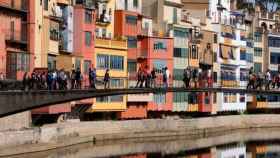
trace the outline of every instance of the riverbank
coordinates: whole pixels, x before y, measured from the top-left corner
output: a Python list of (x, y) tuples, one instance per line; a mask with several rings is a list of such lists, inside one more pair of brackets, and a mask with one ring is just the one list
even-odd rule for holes
[(141, 120), (125, 121), (107, 121), (91, 122), (69, 123), (56, 124), (52, 125), (47, 125), (39, 128), (35, 128), (17, 131), (10, 131), (0, 132), (0, 156), (17, 154), (35, 152), (59, 148), (76, 144), (91, 142), (95, 143), (112, 140), (119, 140), (141, 138), (154, 138), (177, 136), (186, 136), (189, 138), (203, 138), (215, 135), (222, 135), (225, 133), (243, 129), (280, 127), (280, 115), (237, 115), (233, 116), (225, 116), (189, 119), (180, 119), (176, 120), (170, 119)]

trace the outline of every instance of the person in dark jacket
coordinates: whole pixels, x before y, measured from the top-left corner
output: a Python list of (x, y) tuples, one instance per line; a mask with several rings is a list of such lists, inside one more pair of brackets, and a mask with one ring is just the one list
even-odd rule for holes
[(75, 78), (76, 84), (78, 89), (81, 89), (82, 83), (81, 84), (82, 78), (80, 68), (78, 68), (75, 74)]
[(151, 87), (154, 88), (156, 87), (156, 77), (157, 79), (155, 68), (153, 68), (153, 70), (151, 72)]
[(96, 89), (96, 79), (97, 81), (96, 77), (97, 77), (96, 73), (96, 69), (94, 68), (91, 72), (90, 77), (91, 75), (91, 88)]
[(109, 69), (107, 69), (104, 76), (104, 89), (109, 89), (110, 87), (110, 82), (109, 84), (110, 78)]

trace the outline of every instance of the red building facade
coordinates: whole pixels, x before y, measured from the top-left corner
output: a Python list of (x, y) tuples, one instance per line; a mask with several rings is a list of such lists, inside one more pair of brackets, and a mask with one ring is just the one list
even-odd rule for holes
[(74, 16), (74, 43), (75, 69), (80, 68), (82, 72), (86, 75), (89, 68), (93, 64), (94, 58), (94, 52), (95, 48), (94, 44), (95, 30), (95, 20), (96, 22), (95, 12), (93, 9), (85, 7), (84, 5), (75, 5), (74, 8)]
[(32, 69), (33, 57), (32, 58), (29, 44), (32, 44), (32, 39), (28, 35), (29, 22), (28, 22), (30, 14), (29, 13), (29, 0), (19, 0), (15, 1), (9, 0), (0, 0), (0, 18), (1, 22), (0, 27), (0, 70), (7, 78), (12, 79), (22, 79), (24, 72), (28, 72)]

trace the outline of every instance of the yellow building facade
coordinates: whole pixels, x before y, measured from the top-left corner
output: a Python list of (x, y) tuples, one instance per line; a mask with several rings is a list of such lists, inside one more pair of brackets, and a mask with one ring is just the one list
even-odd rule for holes
[[(102, 89), (104, 85), (102, 84), (106, 69), (110, 69), (109, 75), (110, 73), (110, 88), (114, 89), (115, 88), (125, 88), (127, 84), (127, 41), (118, 40), (110, 39), (104, 39), (96, 38), (95, 41), (94, 67), (96, 68), (97, 78), (97, 87)], [(94, 112), (115, 111), (121, 111), (126, 110), (127, 104), (127, 96), (109, 96), (111, 97), (98, 98), (94, 99), (92, 108), (87, 111), (90, 112)]]

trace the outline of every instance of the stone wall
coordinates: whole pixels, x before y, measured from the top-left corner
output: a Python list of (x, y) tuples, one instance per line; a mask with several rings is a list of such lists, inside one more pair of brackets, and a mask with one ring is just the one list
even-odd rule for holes
[[(36, 145), (40, 146), (42, 144), (51, 144), (51, 148), (54, 148), (71, 145), (79, 143), (97, 141), (118, 139), (137, 138), (180, 136), (201, 136), (205, 137), (212, 134), (217, 134), (238, 129), (260, 128), (275, 127), (280, 127), (280, 115), (237, 115), (235, 116), (227, 116), (203, 118), (178, 120), (164, 119), (144, 120), (122, 121), (107, 121), (91, 122), (69, 123), (56, 124), (44, 126), (40, 128), (33, 128), (28, 130), (0, 132), (0, 148), (6, 148), (14, 145), (38, 143)], [(37, 150), (46, 150), (44, 147)], [(45, 148), (49, 149), (50, 145)]]
[(2, 118), (0, 118), (0, 131), (14, 130), (18, 130), (26, 128), (30, 128), (31, 122), (31, 115), (29, 111), (27, 112), (20, 113), (13, 115)]

